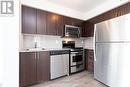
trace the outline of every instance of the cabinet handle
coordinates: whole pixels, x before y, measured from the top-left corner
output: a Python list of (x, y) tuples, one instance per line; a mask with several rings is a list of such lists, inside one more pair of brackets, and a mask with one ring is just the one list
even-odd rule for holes
[(37, 57), (36, 52), (35, 54), (35, 60)]

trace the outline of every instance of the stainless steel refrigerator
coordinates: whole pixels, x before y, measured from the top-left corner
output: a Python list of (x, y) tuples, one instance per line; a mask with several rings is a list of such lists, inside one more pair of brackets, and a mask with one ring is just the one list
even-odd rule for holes
[[(130, 82), (128, 82), (127, 81), (127, 77), (130, 77), (130, 66), (127, 65), (130, 64), (130, 28), (130, 14), (129, 14), (109, 20), (96, 24), (95, 25), (95, 34), (94, 38), (95, 44), (94, 43), (95, 49), (94, 67), (94, 75), (95, 79), (96, 79), (101, 82), (111, 87), (130, 87), (130, 86), (124, 86), (124, 84), (130, 84)], [(128, 80), (130, 81), (130, 79)]]

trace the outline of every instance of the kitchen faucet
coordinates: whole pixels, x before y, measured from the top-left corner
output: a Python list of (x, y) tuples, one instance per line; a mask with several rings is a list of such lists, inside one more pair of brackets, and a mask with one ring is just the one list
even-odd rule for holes
[(35, 42), (34, 47), (35, 48), (37, 48), (37, 42)]

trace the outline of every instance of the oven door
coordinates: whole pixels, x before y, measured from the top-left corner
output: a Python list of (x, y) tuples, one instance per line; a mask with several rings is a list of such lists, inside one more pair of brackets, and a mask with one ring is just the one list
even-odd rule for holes
[(78, 64), (83, 64), (83, 53), (75, 52), (71, 52), (71, 66), (80, 65)]

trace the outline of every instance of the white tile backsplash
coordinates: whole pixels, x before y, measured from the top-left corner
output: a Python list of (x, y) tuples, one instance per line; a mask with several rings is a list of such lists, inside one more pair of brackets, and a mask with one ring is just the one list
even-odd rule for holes
[(63, 40), (70, 41), (75, 41), (75, 46), (78, 47), (83, 47), (87, 49), (93, 49), (93, 37), (85, 38), (61, 38), (60, 36), (56, 36), (44, 35), (23, 35), (23, 41), (22, 39), (23, 43), (23, 49), (34, 48), (35, 44), (36, 41), (37, 43), (37, 47), (41, 48), (50, 49), (56, 49), (54, 48), (61, 49), (62, 47), (62, 42)]
[(62, 40), (69, 41), (75, 41), (75, 47), (84, 47), (85, 43), (85, 39), (83, 38), (65, 38)]
[(75, 39), (75, 47), (84, 47), (85, 43), (84, 44), (85, 40), (81, 38), (79, 39)]
[(61, 38), (58, 36), (43, 35), (42, 35), (24, 35), (23, 41), (24, 49), (33, 48), (34, 48), (35, 44), (36, 41), (37, 43), (37, 47), (42, 48), (48, 49), (49, 48), (62, 48), (62, 38)]
[[(62, 38), (61, 38), (58, 36), (43, 36), (41, 40), (39, 41), (41, 42), (43, 47), (46, 48), (60, 48), (58, 49), (62, 48)], [(43, 46), (43, 44), (44, 44), (44, 45)]]
[(94, 49), (94, 37), (87, 37), (89, 38), (85, 38), (85, 43), (84, 48), (89, 49)]
[(31, 35), (24, 35), (23, 38), (23, 48), (27, 49), (30, 48), (34, 48), (35, 44), (35, 36)]

